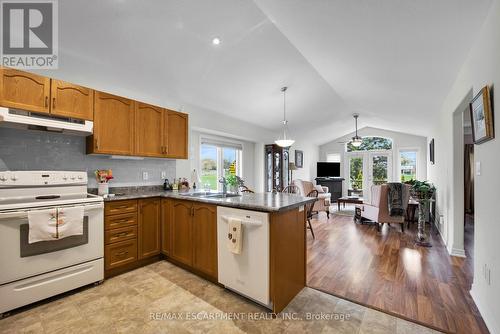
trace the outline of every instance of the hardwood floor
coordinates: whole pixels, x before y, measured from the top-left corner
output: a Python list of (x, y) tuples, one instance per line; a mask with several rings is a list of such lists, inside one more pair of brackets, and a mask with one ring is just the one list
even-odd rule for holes
[[(361, 304), (415, 321), (446, 332), (459, 333), (489, 333), (487, 328), (469, 293), (472, 281), (472, 257), (465, 258), (450, 257), (438, 234), (431, 233), (432, 248), (424, 248), (415, 246), (413, 241), (416, 233), (416, 223), (402, 233), (399, 226), (388, 227), (385, 223), (380, 233), (374, 225), (359, 225), (354, 223), (351, 217), (332, 214), (327, 221), (326, 215), (320, 214), (319, 218), (312, 221), (316, 240), (308, 232), (308, 265), (307, 280), (309, 286)], [(466, 235), (466, 255), (471, 255), (473, 238)], [(466, 224), (466, 234), (471, 231), (471, 225)]]

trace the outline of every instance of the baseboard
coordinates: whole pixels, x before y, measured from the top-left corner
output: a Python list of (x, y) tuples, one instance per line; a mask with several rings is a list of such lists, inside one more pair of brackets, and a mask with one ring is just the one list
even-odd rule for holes
[(445, 246), (446, 250), (448, 251), (449, 255), (453, 255), (451, 254), (451, 250), (448, 247), (447, 243), (442, 234), (436, 223), (436, 222), (435, 218), (433, 222), (434, 228), (438, 233), (442, 241)]
[(477, 295), (475, 287), (475, 286), (474, 282), (470, 291), (470, 294), (476, 305), (476, 306), (480, 313), (490, 333), (500, 333), (500, 328), (494, 317), (484, 306), (481, 302), (478, 295)]
[(453, 246), (450, 252), (449, 250), (450, 255), (453, 256), (466, 258), (465, 251), (464, 249), (453, 248)]

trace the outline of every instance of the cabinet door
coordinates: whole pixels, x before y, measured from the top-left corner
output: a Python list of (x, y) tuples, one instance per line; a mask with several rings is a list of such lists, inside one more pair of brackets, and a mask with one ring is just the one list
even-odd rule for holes
[(52, 79), (51, 84), (51, 114), (68, 117), (89, 120), (93, 120), (93, 90), (88, 88), (76, 85), (59, 80)]
[(187, 265), (192, 266), (192, 253), (193, 249), (191, 224), (192, 204), (186, 201), (179, 201), (175, 200), (172, 204), (170, 219), (170, 257), (178, 261)]
[(163, 119), (164, 109), (144, 103), (138, 102), (136, 104), (135, 118), (136, 122), (135, 124), (136, 128), (136, 154), (142, 156), (162, 157), (165, 153), (165, 148), (163, 136)]
[(139, 210), (138, 241), (139, 259), (145, 258), (159, 254), (161, 249), (160, 220), (160, 199), (144, 199), (139, 201)]
[(134, 102), (128, 99), (100, 92), (95, 92), (94, 126), (93, 146), (89, 153), (102, 153), (107, 154), (130, 155), (134, 154)]
[(171, 200), (163, 199), (161, 203), (161, 250), (164, 255), (169, 255), (170, 251), (170, 224), (171, 204)]
[(21, 71), (5, 68), (0, 68), (1, 77), (0, 84), (0, 105), (6, 107), (15, 108), (34, 112), (49, 113), (50, 83), (50, 78), (45, 77)]
[(177, 158), (188, 159), (188, 118), (187, 114), (167, 110), (165, 119), (164, 117), (166, 132), (166, 140), (165, 145), (167, 149), (167, 157), (173, 158)]
[(193, 206), (193, 243), (194, 247), (193, 262), (194, 268), (202, 272), (215, 278), (217, 278), (217, 232), (216, 211), (216, 207), (212, 205), (201, 204), (195, 203)]

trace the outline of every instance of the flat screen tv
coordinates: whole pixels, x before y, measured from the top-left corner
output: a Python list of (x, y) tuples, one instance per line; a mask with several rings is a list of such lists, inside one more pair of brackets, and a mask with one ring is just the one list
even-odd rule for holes
[(338, 162), (317, 162), (317, 177), (340, 177), (340, 163)]

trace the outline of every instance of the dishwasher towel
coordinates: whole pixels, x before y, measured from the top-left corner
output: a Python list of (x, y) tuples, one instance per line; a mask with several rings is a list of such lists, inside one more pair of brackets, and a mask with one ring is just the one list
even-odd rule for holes
[(235, 254), (241, 254), (242, 248), (242, 223), (241, 219), (233, 218), (228, 218), (228, 247), (229, 251)]
[(29, 244), (41, 241), (50, 241), (54, 240), (58, 238), (57, 231), (57, 211), (54, 207), (54, 209), (40, 210), (32, 210), (28, 212), (29, 230), (28, 242)]
[(58, 239), (59, 239), (75, 235), (83, 235), (83, 228), (84, 210), (84, 206), (78, 206), (74, 207), (57, 208), (58, 224)]

